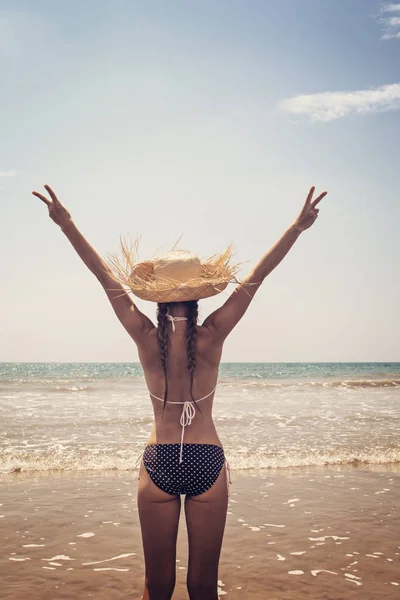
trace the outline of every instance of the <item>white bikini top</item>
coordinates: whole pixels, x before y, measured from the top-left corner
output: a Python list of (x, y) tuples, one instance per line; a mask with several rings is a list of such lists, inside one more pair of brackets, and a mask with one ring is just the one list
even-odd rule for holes
[[(183, 459), (183, 443), (185, 427), (190, 426), (194, 417), (196, 413), (195, 404), (193, 400), (189, 401), (181, 402), (168, 401), (167, 399), (167, 403), (174, 404), (182, 404), (183, 406), (181, 415), (180, 419), (180, 423), (182, 427), (182, 431), (180, 449), (180, 457), (179, 462), (182, 463)], [(175, 321), (180, 321), (187, 320), (187, 317), (172, 317), (171, 315), (167, 315), (167, 319), (172, 323), (172, 329), (175, 333)], [(205, 396), (195, 401), (200, 402), (211, 396), (215, 392), (216, 386), (212, 391)], [(155, 395), (149, 391), (151, 397), (160, 401), (164, 403), (164, 399), (159, 397)]]

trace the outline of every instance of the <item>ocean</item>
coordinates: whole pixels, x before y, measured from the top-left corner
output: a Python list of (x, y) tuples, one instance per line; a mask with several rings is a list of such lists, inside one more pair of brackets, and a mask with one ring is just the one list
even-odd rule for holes
[[(273, 469), (343, 465), (386, 465), (400, 463), (400, 363), (222, 363), (213, 411), (215, 424), (232, 470)], [(0, 363), (0, 473), (131, 470), (142, 451), (151, 430), (153, 418), (151, 405), (140, 364), (134, 363)]]

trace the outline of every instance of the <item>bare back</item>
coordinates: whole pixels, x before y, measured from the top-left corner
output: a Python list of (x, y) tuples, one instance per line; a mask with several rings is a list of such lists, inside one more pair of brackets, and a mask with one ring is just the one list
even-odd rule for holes
[[(152, 397), (155, 422), (148, 443), (180, 443), (182, 429), (180, 422), (183, 402), (191, 400), (190, 389), (190, 376), (187, 365), (187, 328), (186, 323), (178, 323), (174, 334), (169, 331), (168, 372), (168, 401), (163, 415), (164, 403)], [(209, 394), (217, 385), (218, 373), (222, 350), (222, 343), (216, 340), (209, 328), (197, 325), (196, 366), (193, 387), (193, 397), (197, 400)], [(154, 396), (163, 399), (165, 390), (165, 380), (160, 358), (160, 350), (158, 338), (158, 328), (153, 327), (148, 332), (142, 343), (138, 344), (139, 357), (143, 368), (146, 381), (149, 390)], [(207, 443), (221, 445), (212, 418), (212, 409), (214, 394), (198, 404), (200, 412), (196, 406), (196, 414), (190, 427), (185, 431), (185, 443)]]

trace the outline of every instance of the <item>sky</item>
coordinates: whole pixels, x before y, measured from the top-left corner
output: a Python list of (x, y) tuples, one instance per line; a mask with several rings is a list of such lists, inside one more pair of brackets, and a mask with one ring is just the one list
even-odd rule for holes
[[(400, 4), (369, 0), (172, 0), (54, 1), (0, 0), (0, 281), (0, 362), (91, 361), (138, 361), (135, 345), (117, 320), (99, 283), (83, 264), (61, 231), (48, 217), (46, 206), (30, 193), (49, 183), (69, 210), (77, 227), (103, 257), (118, 250), (120, 234), (141, 236), (140, 259), (150, 258), (157, 249), (168, 250), (182, 233), (181, 247), (209, 257), (232, 243), (242, 278), (283, 234), (299, 214), (310, 186), (328, 191), (315, 224), (303, 233), (280, 265), (265, 280), (249, 309), (225, 343), (224, 362), (400, 361), (400, 232)], [(224, 302), (233, 288), (199, 304), (201, 320)], [(137, 300), (139, 308), (154, 320), (156, 304)]]

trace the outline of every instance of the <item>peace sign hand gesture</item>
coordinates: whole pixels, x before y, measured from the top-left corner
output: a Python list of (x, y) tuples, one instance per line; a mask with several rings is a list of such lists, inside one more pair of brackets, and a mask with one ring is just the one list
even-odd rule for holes
[(327, 191), (322, 192), (313, 202), (312, 200), (315, 189), (315, 186), (312, 186), (307, 197), (304, 205), (302, 210), (297, 218), (294, 223), (294, 226), (301, 232), (309, 228), (314, 223), (318, 216), (319, 210), (316, 206), (327, 194)]
[(50, 200), (45, 196), (35, 191), (31, 193), (42, 200), (48, 207), (49, 211), (49, 215), (52, 220), (63, 229), (67, 227), (72, 223), (71, 216), (69, 212), (61, 203), (49, 185), (44, 186), (48, 193), (51, 199)]

